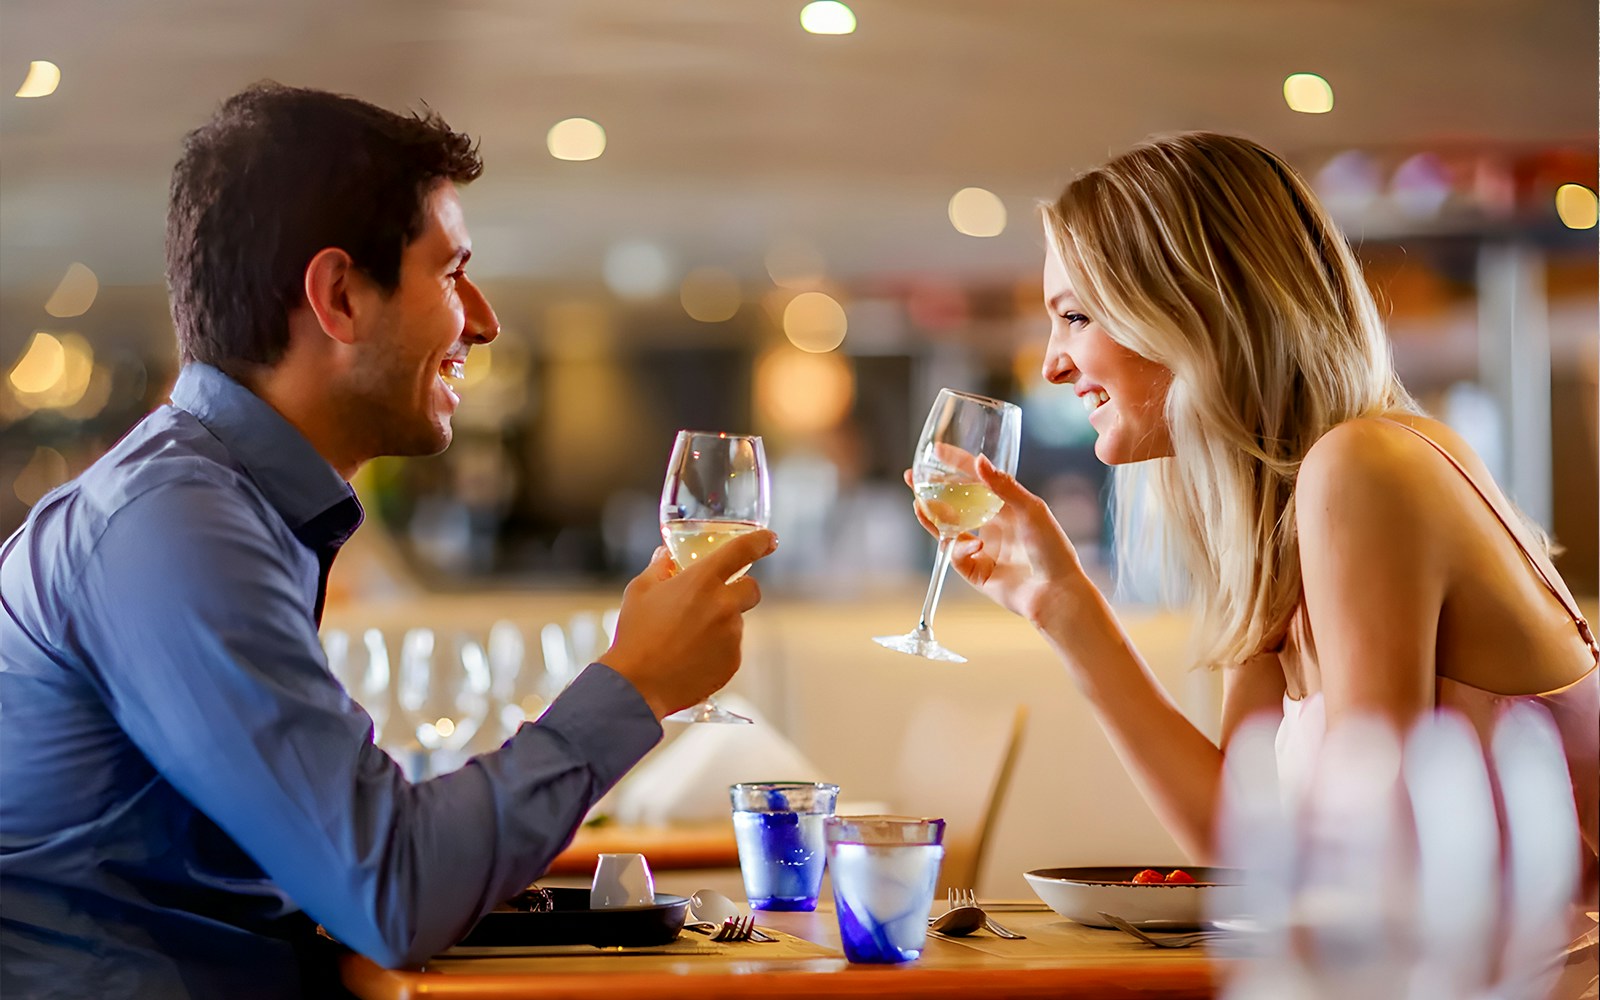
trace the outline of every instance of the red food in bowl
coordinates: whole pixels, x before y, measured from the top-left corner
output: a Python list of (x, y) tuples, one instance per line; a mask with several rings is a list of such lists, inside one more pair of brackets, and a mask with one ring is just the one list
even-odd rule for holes
[(1193, 884), (1196, 880), (1186, 872), (1180, 869), (1175, 869), (1166, 876), (1164, 882), (1170, 884)]
[(1135, 884), (1158, 884), (1166, 881), (1165, 877), (1159, 872), (1153, 869), (1145, 869), (1134, 876), (1131, 881)]

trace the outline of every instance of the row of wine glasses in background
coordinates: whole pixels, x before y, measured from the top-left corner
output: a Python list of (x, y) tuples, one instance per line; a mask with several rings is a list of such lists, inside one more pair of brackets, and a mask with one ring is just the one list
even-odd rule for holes
[(607, 648), (616, 630), (616, 609), (603, 613), (577, 612), (566, 623), (550, 622), (528, 635), (518, 623), (506, 619), (494, 623), (483, 637), (464, 631), (414, 627), (401, 634), (396, 655), (392, 655), (390, 638), (378, 627), (351, 631), (333, 628), (324, 631), (322, 639), (330, 671), (374, 720), (374, 743), (391, 754), (413, 779), (446, 772), (460, 765), (471, 754), (491, 750), (510, 738), (524, 721), (537, 718), (574, 677)]

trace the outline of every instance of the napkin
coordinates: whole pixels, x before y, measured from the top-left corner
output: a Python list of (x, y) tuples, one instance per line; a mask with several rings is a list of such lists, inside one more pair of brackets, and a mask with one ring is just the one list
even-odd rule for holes
[(742, 782), (773, 781), (826, 781), (820, 768), (811, 762), (747, 701), (733, 694), (718, 695), (719, 705), (753, 720), (754, 725), (693, 723), (684, 727), (683, 733), (636, 768), (615, 789), (610, 806), (612, 815), (621, 823), (645, 825), (682, 824), (726, 820), (730, 814), (729, 785)]

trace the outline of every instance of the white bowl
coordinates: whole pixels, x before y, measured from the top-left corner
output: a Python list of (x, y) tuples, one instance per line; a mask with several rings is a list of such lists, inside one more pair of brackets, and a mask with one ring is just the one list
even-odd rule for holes
[[(1237, 902), (1244, 876), (1241, 870), (1192, 866), (1147, 866), (1084, 867), (1039, 869), (1025, 873), (1025, 878), (1038, 897), (1059, 915), (1088, 926), (1112, 927), (1100, 914), (1105, 912), (1137, 925), (1147, 923), (1174, 930), (1201, 927), (1212, 921), (1239, 916)], [(1132, 878), (1147, 867), (1166, 874), (1179, 867), (1197, 880), (1193, 883), (1132, 883)]]

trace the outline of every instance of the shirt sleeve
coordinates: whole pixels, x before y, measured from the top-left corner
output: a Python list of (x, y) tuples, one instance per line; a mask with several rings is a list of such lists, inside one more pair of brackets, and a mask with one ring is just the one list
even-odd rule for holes
[(121, 727), (161, 775), (237, 842), (296, 903), (343, 942), (386, 966), (414, 964), (459, 939), (485, 911), (530, 883), (568, 842), (588, 808), (659, 740), (662, 728), (632, 683), (601, 664), (590, 665), (536, 723), (526, 724), (498, 751), (478, 757), (454, 773), (413, 785), (371, 740), (371, 720), (327, 671), (295, 542), (233, 488), (185, 481), (133, 499), (114, 515), (85, 564), (75, 607), (94, 610), (72, 623), (72, 635)]

